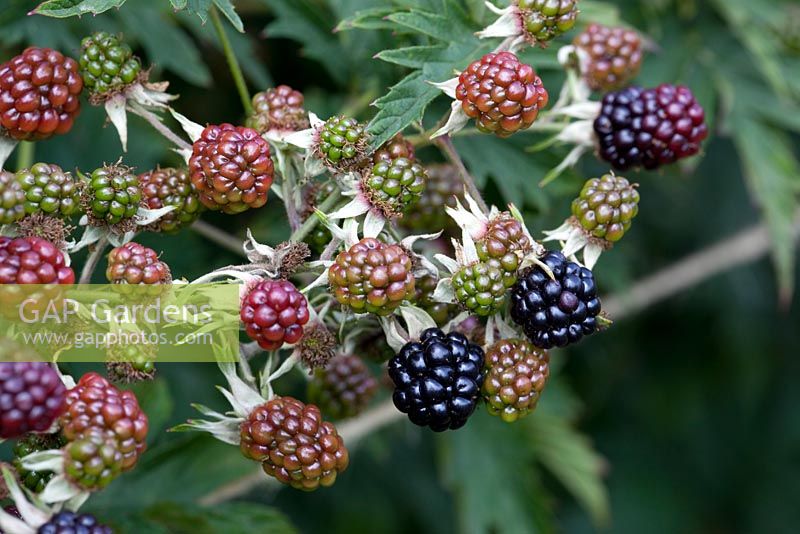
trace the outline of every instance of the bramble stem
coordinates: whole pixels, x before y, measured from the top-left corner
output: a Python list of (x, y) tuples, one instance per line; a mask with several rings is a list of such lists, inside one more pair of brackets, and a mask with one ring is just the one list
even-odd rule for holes
[(17, 148), (17, 158), (16, 162), (17, 166), (17, 170), (28, 169), (33, 163), (35, 148), (35, 143), (28, 141), (21, 141)]
[(198, 220), (189, 227), (200, 235), (228, 250), (238, 255), (245, 256), (243, 245), (243, 241), (236, 237), (213, 226), (202, 220)]
[(164, 137), (180, 149), (191, 151), (193, 146), (185, 141), (166, 126), (157, 115), (135, 102), (128, 102), (128, 109), (133, 113), (141, 117), (146, 121)]
[(448, 135), (444, 135), (435, 139), (434, 142), (442, 151), (450, 162), (458, 169), (468, 193), (475, 199), (482, 211), (488, 213), (488, 207), (476, 185), (474, 179), (466, 168), (464, 164), (453, 145), (452, 141)]
[(221, 20), (217, 9), (213, 7), (210, 11), (210, 17), (220, 42), (235, 84), (243, 105), (246, 115), (250, 115), (252, 112), (251, 100), (249, 92), (238, 61), (235, 55)]
[(105, 237), (101, 237), (94, 245), (94, 248), (87, 258), (81, 273), (78, 283), (81, 284), (86, 284), (90, 283), (93, 274), (105, 250), (109, 240)]
[[(307, 218), (297, 230), (295, 230), (289, 238), (289, 241), (294, 242), (302, 241), (316, 226), (320, 222), (318, 217), (313, 214)], [(316, 207), (322, 212), (326, 212), (332, 208), (339, 199), (341, 195), (337, 189)]]

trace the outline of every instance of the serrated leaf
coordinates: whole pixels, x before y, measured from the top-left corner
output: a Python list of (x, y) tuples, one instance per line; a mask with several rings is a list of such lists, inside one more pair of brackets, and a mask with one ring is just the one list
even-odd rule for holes
[(244, 31), (242, 20), (236, 12), (231, 0), (213, 0), (214, 4), (225, 17), (229, 20), (232, 25), (238, 32), (243, 33)]
[(297, 531), (284, 514), (274, 508), (254, 503), (223, 503), (206, 508), (189, 504), (177, 505), (171, 502), (164, 502), (148, 508), (120, 522), (121, 531), (130, 532), (161, 532), (194, 534), (224, 532), (232, 534), (250, 534), (254, 532), (267, 532), (271, 534), (293, 534)]
[(367, 127), (372, 134), (371, 147), (377, 148), (413, 122), (421, 120), (425, 109), (430, 102), (441, 93), (438, 89), (425, 82), (422, 72), (416, 71), (391, 88), (387, 94), (375, 101), (375, 105), (379, 110)]
[(345, 31), (358, 28), (359, 29), (377, 30), (382, 29), (390, 29), (394, 27), (393, 23), (386, 20), (386, 18), (389, 14), (393, 13), (397, 10), (392, 7), (378, 7), (369, 9), (357, 11), (354, 15), (341, 21), (336, 27), (335, 31)]
[[(454, 530), (468, 534), (483, 534), (489, 532), (502, 532), (506, 534), (527, 534), (553, 531), (550, 514), (547, 509), (528, 436), (523, 426), (506, 424), (481, 409), (470, 418), (469, 424), (455, 432), (448, 433), (442, 437), (442, 462), (444, 482), (453, 490), (456, 500), (459, 526)], [(502, 494), (503, 498), (495, 499), (486, 496)]]
[(772, 243), (773, 259), (777, 274), (781, 298), (785, 302), (789, 300), (794, 288), (795, 242), (792, 235), (792, 228), (798, 205), (797, 195), (800, 184), (800, 166), (792, 151), (792, 144), (785, 134), (746, 115), (732, 118), (733, 137), (744, 166), (744, 172), (751, 190), (760, 206), (767, 225)]
[(590, 515), (598, 526), (606, 526), (609, 520), (609, 497), (601, 477), (605, 462), (593, 449), (588, 439), (572, 428), (565, 419), (536, 412), (527, 419), (526, 426), (531, 444), (535, 450), (537, 458), (570, 492)]
[(446, 45), (422, 45), (416, 46), (385, 50), (378, 53), (375, 57), (387, 62), (415, 69), (421, 69), (433, 59), (441, 57), (446, 49)]
[(86, 14), (99, 14), (113, 8), (118, 8), (124, 4), (126, 0), (48, 0), (38, 5), (33, 11), (33, 13), (57, 18), (64, 18)]

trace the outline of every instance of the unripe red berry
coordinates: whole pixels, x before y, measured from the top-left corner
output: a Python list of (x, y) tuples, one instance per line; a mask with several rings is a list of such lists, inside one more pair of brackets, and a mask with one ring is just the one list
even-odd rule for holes
[(264, 280), (255, 285), (246, 295), (242, 301), (240, 316), (250, 337), (266, 350), (274, 350), (280, 348), (284, 343), (293, 344), (298, 342), (303, 335), (303, 326), (309, 321), (309, 314), (307, 301), (305, 297), (291, 282), (284, 280)]

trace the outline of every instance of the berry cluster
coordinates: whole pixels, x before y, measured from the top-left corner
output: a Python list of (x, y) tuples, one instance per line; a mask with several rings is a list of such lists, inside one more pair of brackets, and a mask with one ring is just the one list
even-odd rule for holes
[(486, 54), (479, 60), (472, 63), (459, 76), (456, 97), (462, 104), (462, 109), (467, 116), (476, 120), (476, 126), (481, 132), (492, 133), (500, 137), (507, 137), (516, 132), (530, 127), (536, 119), (539, 113), (548, 103), (548, 95), (541, 80), (535, 73), (532, 67), (521, 63), (515, 54), (508, 52)]
[(549, 357), (547, 352), (522, 339), (499, 340), (486, 350), (486, 375), (483, 383), (482, 392), (489, 413), (500, 417), (507, 422), (513, 422), (533, 411), (549, 376)]
[(72, 269), (68, 267), (64, 254), (51, 242), (39, 237), (11, 238), (0, 235), (0, 284), (71, 284), (75, 282), (75, 275)]
[(88, 182), (83, 189), (82, 198), (87, 214), (93, 225), (100, 226), (106, 225), (111, 226), (132, 222), (142, 200), (142, 195), (138, 178), (129, 168), (121, 165), (111, 165), (96, 169), (89, 178)]
[(29, 432), (43, 432), (49, 429), (65, 408), (65, 398), (66, 390), (58, 374), (47, 364), (42, 362), (18, 363), (0, 362), (0, 438), (5, 439), (19, 437)]
[(25, 193), (16, 181), (13, 174), (0, 170), (0, 224), (10, 224), (21, 220), (25, 215)]
[(67, 218), (76, 213), (79, 207), (80, 192), (78, 185), (70, 172), (65, 172), (58, 165), (43, 163), (36, 163), (29, 169), (22, 169), (16, 173), (16, 179), (24, 193), (24, 213), (30, 215), (41, 213), (46, 215)]
[(347, 306), (357, 313), (373, 313), (379, 315), (389, 315), (406, 300), (413, 299), (415, 288), (415, 281), (412, 271), (411, 259), (401, 246), (394, 244), (387, 244), (372, 238), (364, 238), (347, 250), (340, 253), (329, 270), (329, 280), (336, 300), (341, 304)]
[(545, 47), (549, 41), (573, 28), (576, 22), (579, 11), (577, 0), (513, 0), (518, 8), (522, 27), (525, 37), (531, 42)]
[(138, 400), (132, 392), (120, 390), (96, 373), (88, 373), (81, 378), (75, 387), (67, 392), (65, 413), (58, 420), (68, 444), (65, 449), (65, 472), (69, 480), (81, 488), (90, 491), (102, 489), (120, 474), (133, 468), (146, 447), (145, 441), (148, 430), (148, 418), (139, 406)]
[(620, 27), (610, 27), (598, 24), (592, 23), (574, 39), (573, 44), (585, 52), (588, 57), (588, 61), (582, 74), (589, 87), (598, 91), (610, 91), (621, 87), (637, 75), (641, 67), (643, 54), (641, 38), (635, 31)]
[(336, 116), (327, 120), (318, 130), (316, 134), (315, 150), (317, 155), (326, 165), (335, 170), (351, 170), (361, 165), (365, 156), (368, 138), (365, 128), (353, 118), (340, 116)]
[(255, 94), (252, 99), (253, 113), (247, 118), (246, 126), (262, 133), (272, 130), (285, 131), (298, 131), (308, 128), (309, 124), (307, 112), (304, 108), (304, 97), (302, 93), (286, 85), (280, 85), (275, 88)]
[(167, 213), (149, 226), (151, 230), (161, 232), (172, 233), (190, 225), (199, 218), (203, 208), (196, 188), (190, 178), (188, 170), (184, 168), (159, 168), (139, 175), (139, 181), (143, 199), (147, 208), (156, 210), (168, 206), (174, 206), (174, 210)]
[(200, 138), (195, 141), (189, 163), (191, 180), (199, 194), (200, 201), (209, 209), (218, 210), (231, 214), (239, 213), (251, 208), (258, 208), (266, 204), (268, 192), (273, 180), (274, 170), (269, 144), (254, 129), (226, 124), (210, 125), (203, 130)]
[(360, 358), (352, 355), (341, 355), (334, 358), (323, 368), (316, 369), (308, 387), (308, 397), (309, 401), (320, 408), (323, 413), (334, 419), (342, 419), (356, 416), (365, 409), (377, 391), (378, 382)]
[(593, 123), (599, 144), (599, 155), (616, 169), (623, 170), (638, 167), (654, 169), (698, 153), (701, 141), (705, 139), (708, 133), (703, 108), (698, 104), (690, 90), (686, 87), (663, 84), (656, 88), (645, 90), (639, 87), (632, 87), (608, 94), (603, 98), (601, 112)]
[(562, 253), (550, 251), (542, 257), (541, 262), (550, 270), (550, 274), (538, 265), (524, 272), (511, 291), (511, 318), (524, 328), (525, 333), (534, 345), (540, 348), (547, 349), (557, 346), (561, 347), (578, 341), (586, 335), (594, 333), (597, 328), (597, 316), (600, 312), (600, 302), (597, 296), (593, 274), (590, 270), (566, 259)]
[(108, 255), (108, 266), (106, 272), (106, 276), (109, 282), (115, 284), (168, 284), (172, 280), (170, 270), (166, 263), (160, 261), (156, 252), (149, 248), (134, 242), (130, 242), (112, 250)]
[(484, 351), (477, 345), (471, 343), (461, 334), (453, 332), (446, 334), (441, 330), (436, 328), (423, 331), (419, 342), (409, 342), (389, 361), (388, 368), (389, 375), (395, 386), (393, 397), (394, 404), (402, 413), (407, 413), (412, 423), (421, 426), (428, 426), (436, 432), (460, 428), (474, 411), (478, 401), (483, 380)]
[(310, 404), (305, 404), (291, 397), (275, 397), (253, 410), (241, 427), (241, 450), (246, 457), (262, 463), (263, 470), (281, 482), (298, 489), (309, 491), (330, 486), (335, 482), (337, 475), (345, 470), (349, 463), (349, 455), (342, 439), (333, 425), (323, 421), (319, 408)]
[(293, 344), (298, 342), (303, 335), (303, 327), (309, 320), (308, 304), (305, 297), (291, 282), (284, 280), (262, 280), (250, 289), (242, 301), (240, 315), (248, 335), (260, 345), (264, 350), (275, 350), (281, 347), (284, 343)]
[(578, 197), (572, 203), (571, 209), (573, 217), (586, 232), (593, 237), (612, 243), (620, 240), (629, 229), (633, 219), (638, 213), (639, 194), (636, 188), (637, 184), (631, 185), (627, 179), (610, 174), (588, 180), (584, 185)]
[(118, 93), (138, 80), (142, 68), (139, 59), (133, 55), (131, 48), (118, 37), (102, 31), (86, 37), (81, 41), (80, 72), (85, 86), (90, 93), (91, 97), (102, 101)]
[(84, 85), (78, 71), (78, 63), (57, 51), (47, 48), (29, 47), (22, 53), (0, 66), (0, 125), (8, 136), (20, 140), (38, 140), (48, 138), (55, 134), (63, 134), (69, 131), (80, 109), (79, 97)]

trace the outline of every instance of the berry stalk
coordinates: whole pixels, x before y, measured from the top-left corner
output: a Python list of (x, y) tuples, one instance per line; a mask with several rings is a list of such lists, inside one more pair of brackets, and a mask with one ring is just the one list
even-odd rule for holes
[(29, 168), (33, 163), (35, 150), (35, 143), (31, 141), (23, 141), (19, 143), (17, 150), (17, 159), (16, 161), (18, 170)]
[(449, 135), (444, 135), (435, 139), (434, 143), (439, 147), (450, 162), (458, 169), (468, 193), (475, 199), (483, 212), (488, 213), (489, 209), (475, 183), (474, 179), (466, 168), (455, 148)]
[(128, 109), (133, 113), (139, 116), (149, 123), (150, 125), (164, 137), (178, 147), (179, 149), (191, 151), (193, 146), (182, 139), (166, 126), (161, 121), (159, 117), (136, 102), (132, 101), (128, 103)]
[(94, 249), (88, 256), (81, 273), (78, 283), (81, 284), (86, 284), (90, 283), (93, 274), (99, 262), (102, 257), (108, 243), (108, 239), (105, 237), (101, 237), (94, 245)]
[(242, 102), (246, 115), (250, 115), (252, 112), (251, 98), (244, 79), (241, 68), (231, 46), (218, 12), (216, 8), (210, 9), (210, 17), (214, 28), (217, 34), (238, 92)]
[[(298, 229), (293, 232), (289, 238), (289, 241), (294, 242), (302, 241), (317, 225), (320, 222), (318, 217), (312, 214), (312, 215), (308, 217)], [(325, 213), (330, 212), (341, 196), (339, 191), (337, 188), (335, 191), (317, 206), (317, 209)]]

